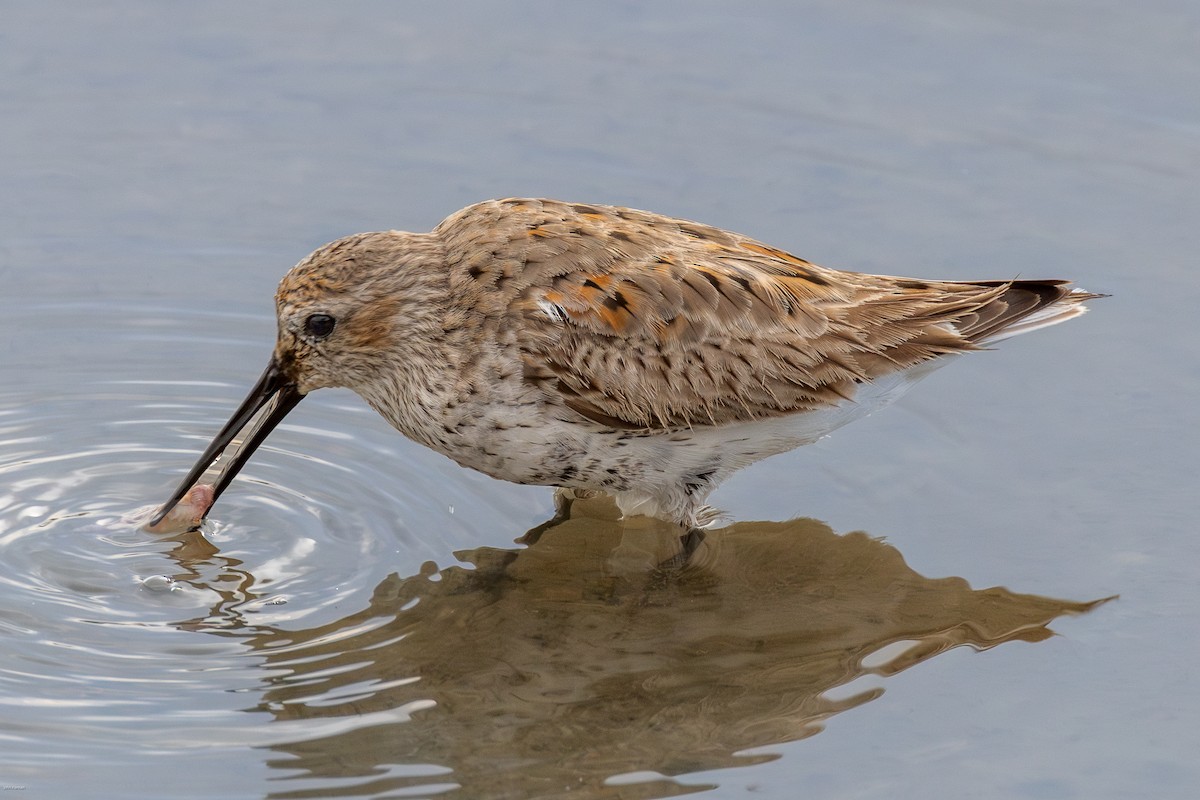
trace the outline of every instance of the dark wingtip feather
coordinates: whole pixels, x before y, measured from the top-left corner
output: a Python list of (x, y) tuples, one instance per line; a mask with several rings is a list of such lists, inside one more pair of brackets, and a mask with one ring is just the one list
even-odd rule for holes
[[(1083, 302), (1108, 296), (1071, 288), (1071, 282), (1066, 280), (1050, 279), (1046, 280), (982, 281), (970, 283), (979, 286), (1003, 289), (1000, 294), (977, 310), (972, 319), (959, 326), (959, 332), (970, 341), (980, 343), (1026, 332), (1065, 320), (1084, 312)], [(1053, 313), (1056, 306), (1061, 309), (1060, 313)]]

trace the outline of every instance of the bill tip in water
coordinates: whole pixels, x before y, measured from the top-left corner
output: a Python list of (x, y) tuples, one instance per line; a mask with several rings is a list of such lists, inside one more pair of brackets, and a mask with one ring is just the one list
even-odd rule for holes
[[(147, 531), (157, 533), (174, 533), (187, 531), (198, 527), (209, 509), (215, 501), (215, 491), (213, 486), (208, 484), (196, 484), (160, 519), (152, 524), (149, 520), (143, 527)], [(148, 518), (152, 521), (161, 514), (162, 508), (154, 508), (154, 514)]]

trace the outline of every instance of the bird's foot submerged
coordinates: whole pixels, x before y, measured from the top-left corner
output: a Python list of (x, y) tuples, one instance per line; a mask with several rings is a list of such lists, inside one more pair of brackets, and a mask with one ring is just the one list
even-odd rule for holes
[(686, 532), (710, 528), (729, 519), (726, 513), (712, 506), (697, 504), (691, 496), (675, 497), (673, 493), (655, 494), (639, 491), (608, 493), (601, 490), (557, 487), (555, 491), (554, 498), (556, 513), (550, 523), (557, 523), (571, 517), (576, 504), (583, 502), (587, 509), (583, 515), (602, 519), (646, 517), (678, 525)]
[[(574, 518), (584, 518), (609, 521), (628, 520), (632, 523), (637, 517), (657, 519), (657, 524), (643, 519), (643, 524), (657, 525), (663, 523), (680, 526), (679, 550), (671, 556), (659, 562), (655, 569), (665, 574), (677, 572), (688, 565), (696, 551), (705, 539), (706, 529), (710, 529), (726, 518), (725, 514), (717, 509), (707, 506), (698, 506), (693, 513), (694, 524), (686, 524), (678, 520), (647, 513), (627, 513), (620, 503), (621, 496), (610, 494), (597, 490), (558, 487), (554, 495), (556, 513), (550, 520), (530, 530), (517, 541), (527, 546), (533, 546), (549, 531)], [(642, 506), (643, 511), (650, 507)]]

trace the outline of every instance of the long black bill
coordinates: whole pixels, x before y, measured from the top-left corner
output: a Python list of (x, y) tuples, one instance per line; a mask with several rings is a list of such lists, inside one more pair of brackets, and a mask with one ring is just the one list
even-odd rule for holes
[[(274, 358), (241, 405), (213, 440), (170, 498), (159, 510), (150, 525), (157, 525), (209, 469), (215, 468), (219, 470), (212, 483), (214, 491), (214, 503), (267, 436), (304, 396), (284, 374)], [(223, 452), (232, 444), (236, 445), (230, 455)]]

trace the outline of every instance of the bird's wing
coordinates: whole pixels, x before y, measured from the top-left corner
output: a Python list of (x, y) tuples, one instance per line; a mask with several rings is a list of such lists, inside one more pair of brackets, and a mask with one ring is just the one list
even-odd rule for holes
[[(614, 427), (668, 429), (743, 421), (820, 408), (853, 399), (856, 385), (950, 353), (976, 348), (982, 337), (1068, 292), (1047, 281), (1041, 296), (1035, 290), (1013, 295), (1014, 284), (932, 282), (828, 270), (756, 241), (712, 227), (628, 209), (533, 200), (505, 200), (472, 206), (440, 225), (457, 291), (472, 295), (476, 308), (496, 303), (523, 355), (525, 376), (570, 409), (598, 423)], [(471, 225), (455, 224), (466, 215)]]

